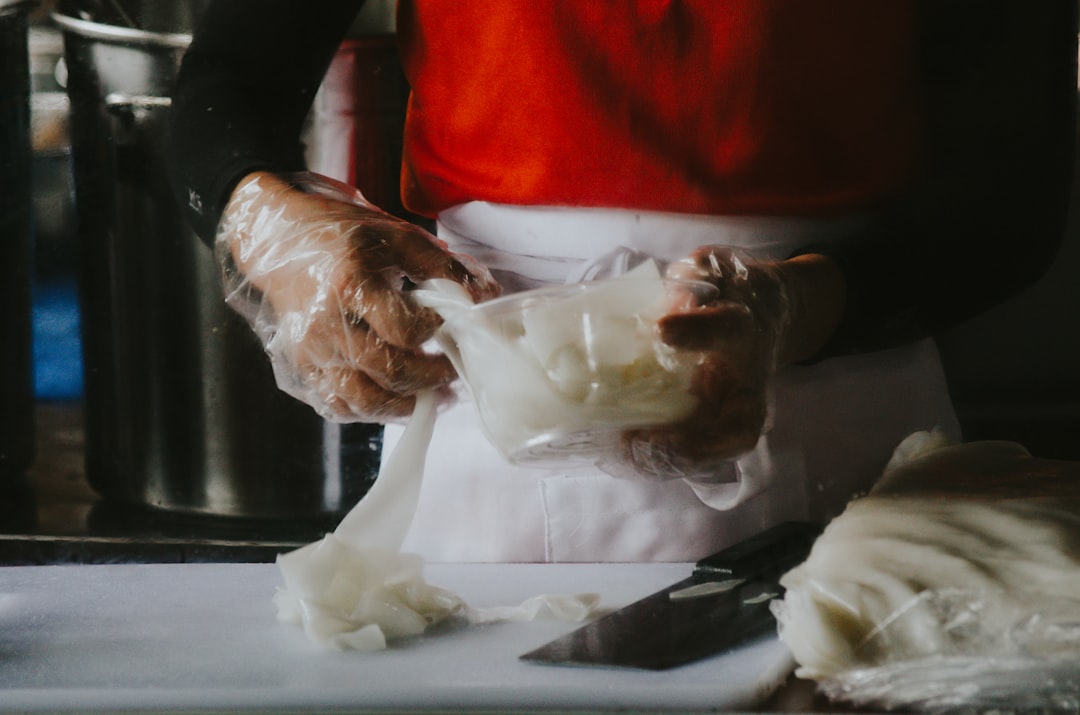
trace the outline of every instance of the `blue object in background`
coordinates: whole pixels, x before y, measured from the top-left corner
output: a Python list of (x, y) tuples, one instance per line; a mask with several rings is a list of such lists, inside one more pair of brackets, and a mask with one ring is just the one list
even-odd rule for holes
[(80, 400), (83, 393), (83, 374), (80, 317), (77, 289), (74, 278), (39, 278), (34, 285), (32, 315), (34, 382), (35, 397), (39, 400)]

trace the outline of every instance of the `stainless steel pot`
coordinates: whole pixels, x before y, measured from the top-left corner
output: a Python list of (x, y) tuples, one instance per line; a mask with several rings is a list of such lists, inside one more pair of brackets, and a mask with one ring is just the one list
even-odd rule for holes
[[(30, 26), (29, 39), (33, 196), (34, 246), (34, 273), (37, 281), (68, 281), (74, 271), (74, 251), (76, 234), (70, 144), (68, 133), (69, 102), (65, 89), (66, 71), (63, 61), (63, 42), (59, 30), (42, 22)], [(42, 380), (37, 380), (39, 390)]]
[(28, 13), (37, 3), (21, 0), (0, 0), (0, 100), (0, 281), (0, 480), (23, 473), (33, 459), (33, 408), (30, 305), (31, 248), (31, 158), (28, 43)]
[[(116, 2), (72, 2), (60, 5), (53, 17), (63, 31), (71, 108), (71, 135), (81, 250), (81, 302), (85, 364), (86, 468), (90, 485), (107, 498), (179, 512), (288, 520), (337, 518), (363, 495), (376, 474), (380, 431), (375, 425), (332, 425), (276, 388), (267, 358), (247, 325), (224, 304), (211, 251), (187, 228), (169, 189), (163, 154), (170, 90), (200, 4), (160, 0), (124, 3), (122, 19), (115, 12)], [(95, 12), (111, 12), (103, 23)]]

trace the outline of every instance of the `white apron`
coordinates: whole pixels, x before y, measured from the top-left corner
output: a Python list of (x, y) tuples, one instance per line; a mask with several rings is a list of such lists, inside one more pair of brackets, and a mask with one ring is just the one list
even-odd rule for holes
[[(960, 435), (935, 346), (928, 340), (907, 347), (865, 355), (836, 358), (815, 365), (785, 367), (776, 378), (770, 426), (753, 451), (726, 466), (728, 480), (714, 485), (619, 479), (582, 465), (564, 469), (525, 468), (507, 463), (483, 436), (476, 410), (467, 397), (439, 415), (431, 444), (416, 516), (403, 548), (434, 562), (539, 562), (692, 561), (786, 519), (826, 520), (839, 513), (851, 496), (867, 489), (878, 478), (894, 447), (910, 432), (938, 427), (958, 439)], [(857, 220), (825, 222), (766, 218), (707, 217), (615, 210), (514, 207), (475, 202), (450, 209), (439, 216), (439, 235), (453, 250), (471, 255), (489, 267), (508, 292), (579, 277), (591, 258), (621, 247), (643, 251), (663, 261), (679, 260), (701, 245), (724, 244), (746, 248), (759, 258), (784, 258), (801, 245), (828, 239), (850, 230)], [(384, 455), (392, 451), (402, 429), (391, 424), (384, 437)]]

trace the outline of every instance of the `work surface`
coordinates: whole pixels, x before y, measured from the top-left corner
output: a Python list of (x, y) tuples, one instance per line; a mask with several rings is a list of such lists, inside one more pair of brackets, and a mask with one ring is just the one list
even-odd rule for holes
[[(685, 711), (753, 709), (785, 678), (791, 665), (784, 646), (772, 635), (731, 653), (666, 672), (548, 666), (519, 661), (517, 656), (577, 626), (550, 620), (480, 626), (450, 625), (376, 653), (337, 652), (313, 644), (298, 627), (277, 622), (271, 599), (281, 577), (273, 564), (125, 564), (121, 565), (33, 566), (0, 568), (0, 710), (53, 711), (180, 710), (376, 710), (650, 710)], [(472, 607), (515, 605), (538, 593), (599, 593), (605, 607), (619, 607), (691, 573), (690, 564), (486, 565), (429, 565), (426, 580), (460, 594)]]

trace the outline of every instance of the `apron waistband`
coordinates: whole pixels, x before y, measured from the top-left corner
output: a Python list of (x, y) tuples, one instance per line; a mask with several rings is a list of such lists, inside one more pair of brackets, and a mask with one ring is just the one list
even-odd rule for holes
[(590, 277), (590, 264), (616, 263), (628, 253), (650, 257), (664, 264), (684, 258), (703, 245), (726, 245), (744, 249), (760, 259), (782, 259), (809, 243), (834, 240), (865, 225), (867, 218), (861, 215), (832, 219), (813, 219), (782, 217), (696, 215), (622, 209), (512, 206), (478, 201), (451, 207), (438, 216), (438, 234), (453, 250), (473, 256), (496, 274), (510, 276), (510, 286), (530, 287), (542, 284), (570, 282)]

